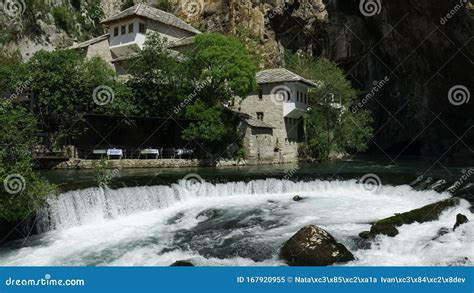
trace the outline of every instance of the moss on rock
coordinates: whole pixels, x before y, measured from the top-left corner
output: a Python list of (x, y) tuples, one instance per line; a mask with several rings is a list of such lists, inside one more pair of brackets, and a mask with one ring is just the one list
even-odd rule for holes
[(378, 221), (373, 224), (369, 233), (374, 236), (375, 235), (381, 234), (393, 237), (398, 234), (398, 230), (395, 228), (405, 224), (422, 223), (437, 220), (442, 212), (448, 208), (455, 206), (459, 204), (459, 198), (450, 198), (445, 200), (431, 204), (425, 206), (411, 211), (395, 215)]

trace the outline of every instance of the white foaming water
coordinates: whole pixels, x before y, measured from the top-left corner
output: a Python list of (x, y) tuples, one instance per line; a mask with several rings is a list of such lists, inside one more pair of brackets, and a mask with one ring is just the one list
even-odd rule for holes
[[(452, 227), (457, 213), (461, 212), (472, 219), (467, 201), (443, 213), (439, 221), (401, 226), (400, 234), (393, 238), (379, 237), (369, 250), (357, 249), (355, 241), (357, 234), (370, 228), (370, 222), (389, 216), (395, 213), (408, 211), (449, 197), (432, 191), (416, 192), (408, 186), (383, 186), (376, 192), (368, 191), (354, 181), (327, 181), (295, 182), (273, 179), (221, 184), (203, 183), (198, 192), (188, 191), (184, 182), (170, 186), (137, 187), (114, 190), (90, 189), (65, 193), (49, 200), (50, 206), (42, 215), (39, 225), (43, 233), (23, 243), (14, 243), (0, 251), (0, 265), (130, 265), (141, 266), (168, 265), (177, 260), (188, 259), (199, 265), (283, 265), (278, 258), (278, 250), (282, 243), (306, 224), (315, 224), (321, 226), (352, 251), (357, 259), (348, 265), (430, 265), (473, 264), (474, 255), (471, 246), (473, 239), (473, 221), (463, 225), (455, 231), (434, 239), (440, 227)], [(292, 197), (297, 194), (305, 198), (300, 202), (293, 202)]]

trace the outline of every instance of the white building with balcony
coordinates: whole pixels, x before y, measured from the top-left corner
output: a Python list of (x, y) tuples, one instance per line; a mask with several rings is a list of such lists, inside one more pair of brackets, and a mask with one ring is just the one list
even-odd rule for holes
[(87, 57), (99, 56), (110, 63), (116, 70), (120, 74), (126, 74), (126, 69), (123, 62), (131, 57), (143, 48), (148, 34), (151, 33), (159, 33), (162, 37), (168, 41), (170, 50), (178, 51), (193, 42), (193, 37), (201, 32), (176, 16), (172, 14), (149, 6), (145, 4), (137, 4), (106, 19), (102, 22), (108, 29), (108, 33), (102, 36), (74, 45), (72, 49), (79, 49), (84, 51)]

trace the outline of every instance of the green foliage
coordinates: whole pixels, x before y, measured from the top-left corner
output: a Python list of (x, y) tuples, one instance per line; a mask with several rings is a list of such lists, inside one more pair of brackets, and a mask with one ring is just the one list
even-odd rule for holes
[(55, 186), (51, 185), (37, 174), (32, 168), (32, 161), (31, 150), (36, 146), (37, 142), (35, 138), (37, 130), (35, 118), (22, 107), (7, 100), (1, 100), (0, 105), (0, 140), (1, 144), (0, 153), (0, 177), (2, 188), (0, 191), (0, 217), (8, 221), (21, 220), (26, 218), (46, 204), (46, 198), (51, 194), (56, 192)]
[(271, 64), (268, 63), (267, 56), (271, 51), (267, 48), (266, 48), (264, 43), (259, 37), (255, 35), (255, 32), (253, 28), (246, 25), (238, 25), (232, 35), (237, 39), (243, 44), (244, 44), (255, 67), (259, 69), (263, 69), (268, 68)]
[[(41, 118), (40, 123), (48, 129), (55, 129), (59, 131), (52, 144), (64, 144), (64, 139), (71, 138), (80, 132), (81, 128), (78, 122), (82, 121), (82, 114), (86, 113), (107, 114), (131, 114), (135, 109), (129, 98), (132, 92), (123, 84), (117, 80), (115, 72), (106, 62), (99, 58), (86, 59), (75, 51), (69, 50), (59, 50), (54, 52), (38, 51), (27, 63), (23, 64), (25, 74), (21, 77), (24, 83), (29, 85), (30, 89), (35, 91), (36, 106)], [(111, 89), (113, 96), (107, 104), (103, 105), (97, 104), (94, 99), (94, 89), (105, 86)]]
[(126, 0), (121, 6), (121, 11), (126, 10), (126, 9), (131, 7), (135, 5), (134, 2), (134, 0)]
[(229, 112), (224, 110), (223, 106), (218, 104), (211, 106), (206, 106), (201, 100), (197, 100), (194, 104), (189, 105), (186, 109), (186, 116), (191, 119), (200, 120), (197, 122), (191, 123), (191, 125), (183, 131), (183, 138), (189, 140), (195, 140), (205, 145), (213, 152), (218, 152), (227, 147), (228, 143), (232, 143), (238, 138), (236, 133), (235, 122)]
[(19, 74), (19, 71), (21, 67), (22, 58), (21, 55), (18, 51), (10, 52), (4, 51), (0, 51), (0, 92), (5, 93), (11, 93), (16, 91), (15, 87), (16, 85), (16, 78)]
[(172, 10), (172, 5), (170, 1), (168, 0), (158, 0), (156, 4), (152, 5), (156, 8), (164, 11), (171, 12)]
[(236, 39), (232, 37), (227, 37), (217, 33), (205, 33), (195, 37), (195, 49), (189, 52), (186, 57), (186, 67), (188, 70), (189, 78), (198, 82), (210, 81), (208, 86), (203, 93), (202, 98), (204, 102), (213, 104), (217, 102), (223, 102), (231, 99), (234, 95), (245, 96), (256, 88), (256, 68), (251, 59), (244, 45)]
[(352, 104), (357, 97), (358, 91), (353, 88), (350, 82), (346, 79), (344, 71), (333, 62), (324, 58), (315, 58), (307, 56), (301, 56), (287, 52), (285, 54), (285, 63), (287, 68), (304, 77), (318, 82), (318, 87), (313, 88), (311, 91), (311, 100), (312, 104), (320, 104), (327, 100), (328, 95), (333, 95), (337, 102), (342, 101), (342, 104), (347, 106)]
[(320, 159), (326, 159), (330, 156), (331, 152), (362, 151), (367, 150), (367, 142), (372, 135), (373, 130), (371, 126), (373, 121), (370, 112), (363, 110), (352, 112), (349, 110), (357, 98), (358, 91), (353, 89), (351, 83), (347, 80), (343, 71), (334, 63), (326, 59), (314, 59), (311, 57), (294, 55), (287, 52), (285, 57), (287, 68), (309, 79), (317, 81), (318, 86), (311, 90), (310, 103), (311, 109), (307, 114), (305, 118), (305, 125), (307, 137), (305, 147), (308, 156)]
[(172, 58), (166, 50), (166, 41), (160, 38), (159, 34), (150, 34), (146, 42), (143, 50), (131, 61), (130, 68), (130, 72), (132, 76), (128, 84), (133, 90), (134, 95), (141, 114), (155, 117), (160, 116), (168, 117), (172, 114), (173, 108), (179, 104), (191, 90), (189, 83), (183, 76), (185, 69), (183, 65)]
[(57, 7), (53, 7), (52, 12), (53, 17), (57, 26), (68, 33), (69, 34), (73, 32), (75, 28), (75, 21), (74, 12), (69, 9), (65, 6), (55, 6)]
[(97, 160), (93, 162), (93, 169), (94, 179), (97, 185), (100, 186), (104, 186), (110, 183), (111, 179), (107, 174), (107, 168), (109, 167), (109, 163), (106, 159), (102, 158), (101, 160)]
[(221, 152), (231, 143), (237, 141), (236, 124), (233, 116), (223, 107), (224, 103), (236, 95), (244, 97), (256, 88), (256, 69), (244, 45), (234, 38), (225, 36), (215, 33), (209, 33), (195, 36), (195, 49), (186, 54), (185, 65), (187, 79), (191, 81), (191, 86), (201, 85), (200, 90), (196, 92), (196, 100), (186, 108), (186, 117), (200, 121), (191, 124), (183, 133), (183, 138), (190, 140), (195, 140), (207, 146), (213, 152)]

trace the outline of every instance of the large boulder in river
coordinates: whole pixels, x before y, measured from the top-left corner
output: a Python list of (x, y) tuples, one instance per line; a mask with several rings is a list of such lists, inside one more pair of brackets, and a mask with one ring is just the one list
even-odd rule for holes
[(323, 229), (314, 225), (310, 225), (304, 227), (300, 230), (287, 241), (284, 244), (280, 251), (280, 258), (286, 261), (287, 264), (293, 266), (325, 266), (340, 262), (347, 262), (355, 259), (350, 251), (343, 245), (337, 242), (333, 236)]

